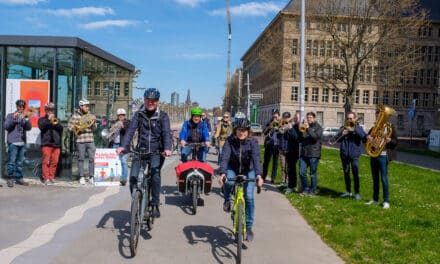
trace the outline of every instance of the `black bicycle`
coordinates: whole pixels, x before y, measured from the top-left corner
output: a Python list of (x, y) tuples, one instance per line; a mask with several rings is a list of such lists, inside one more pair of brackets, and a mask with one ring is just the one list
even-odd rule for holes
[(131, 210), (130, 217), (130, 249), (132, 256), (135, 256), (137, 252), (137, 247), (140, 233), (145, 224), (149, 231), (152, 229), (154, 224), (154, 219), (151, 188), (151, 156), (158, 153), (153, 153), (140, 150), (139, 152), (135, 151), (130, 151), (139, 159), (141, 164), (141, 168), (137, 177), (137, 183), (134, 187), (132, 194)]

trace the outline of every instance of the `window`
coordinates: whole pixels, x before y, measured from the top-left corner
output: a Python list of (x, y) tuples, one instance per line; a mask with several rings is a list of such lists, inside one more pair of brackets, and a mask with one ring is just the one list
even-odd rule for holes
[(318, 48), (319, 44), (318, 40), (314, 40), (313, 43), (313, 56), (318, 56)]
[(393, 106), (399, 106), (399, 92), (395, 91), (393, 94)]
[(357, 120), (359, 124), (364, 125), (364, 119), (365, 121), (364, 117), (365, 117), (364, 113), (357, 113)]
[(308, 101), (309, 89), (310, 88), (306, 87), (304, 89), (304, 101), (307, 102)]
[(87, 83), (87, 92), (89, 96), (91, 96), (93, 91), (92, 90), (91, 83), (89, 80)]
[(383, 94), (382, 102), (383, 104), (388, 105), (389, 103), (389, 91), (384, 91)]
[(120, 96), (120, 82), (116, 82), (115, 84), (115, 88), (116, 96)]
[(398, 114), (397, 119), (397, 128), (400, 130), (404, 130), (404, 116), (402, 114)]
[(429, 100), (430, 94), (428, 93), (424, 93), (423, 102), (423, 106), (426, 107), (429, 105)]
[(298, 90), (299, 90), (297, 86), (293, 87), (292, 86), (291, 93), (291, 101), (298, 101)]
[(419, 84), (422, 85), (424, 84), (424, 70), (422, 69), (420, 70), (419, 71)]
[(426, 74), (426, 84), (429, 85), (431, 84), (432, 75), (431, 74), (431, 69), (427, 69)]
[(419, 99), (418, 101), (419, 97), (419, 94), (417, 93), (413, 93), (413, 100), (417, 101), (416, 102), (416, 104), (414, 105), (419, 106)]
[(359, 104), (359, 102), (360, 90), (358, 89), (356, 89), (355, 96), (355, 104)]
[(369, 103), (369, 90), (364, 90), (363, 92), (363, 96), (362, 100), (363, 104), (364, 104), (368, 105)]
[(364, 82), (365, 80), (364, 72), (365, 70), (365, 66), (361, 66), (359, 69), (359, 80), (360, 82)]
[(438, 99), (438, 94), (437, 93), (433, 93), (432, 107), (435, 107)]
[(101, 92), (100, 86), (100, 82), (95, 82), (94, 85), (94, 95), (97, 96), (101, 95), (100, 90)]
[(324, 125), (323, 120), (324, 120), (323, 116), (323, 112), (321, 111), (317, 111), (316, 116), (316, 122), (320, 124), (322, 126)]
[(345, 124), (344, 117), (344, 113), (342, 112), (337, 112), (337, 126), (341, 127), (342, 126)]
[(309, 55), (310, 57), (311, 53), (312, 40), (307, 40), (306, 47), (306, 55)]
[(402, 106), (409, 106), (409, 93), (407, 92), (403, 92), (403, 97)]
[(293, 39), (292, 48), (292, 53), (293, 55), (297, 55), (298, 53), (298, 39)]
[(376, 105), (377, 105), (379, 100), (378, 101), (379, 95), (378, 91), (373, 91), (373, 104)]
[(319, 94), (319, 88), (315, 87), (313, 87), (312, 90), (312, 100), (310, 101), (314, 102), (318, 102)]
[(331, 41), (327, 41), (327, 50), (326, 55), (327, 57), (331, 57), (332, 56), (332, 52), (333, 42)]
[(325, 55), (326, 42), (325, 41), (321, 41), (320, 44), (320, 56), (322, 57), (326, 56)]
[(438, 71), (436, 70), (434, 70), (433, 79), (433, 85), (436, 86), (438, 81), (439, 76), (438, 75)]
[(124, 82), (124, 96), (129, 96), (129, 82)]
[(104, 82), (103, 85), (103, 92), (104, 90), (103, 96), (110, 96), (111, 92), (110, 91), (110, 87), (109, 82)]
[(367, 83), (371, 83), (372, 73), (372, 68), (371, 66), (367, 66), (366, 69), (366, 81)]
[(323, 102), (328, 103), (329, 99), (329, 88), (323, 88), (322, 101)]
[(339, 103), (339, 94), (337, 90), (336, 89), (332, 89), (332, 102), (335, 103)]
[(292, 63), (292, 78), (295, 79), (297, 78), (297, 65), (294, 61), (294, 63)]

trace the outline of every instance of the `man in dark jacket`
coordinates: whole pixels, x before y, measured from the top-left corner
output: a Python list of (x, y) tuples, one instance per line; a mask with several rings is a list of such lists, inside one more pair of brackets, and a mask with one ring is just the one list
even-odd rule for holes
[(350, 170), (350, 165), (352, 171), (354, 182), (355, 199), (360, 202), (361, 198), (359, 191), (360, 187), (359, 180), (359, 157), (361, 153), (361, 146), (362, 142), (366, 140), (366, 134), (362, 127), (357, 123), (356, 114), (353, 112), (349, 112), (347, 116), (347, 120), (344, 126), (340, 128), (340, 129), (335, 137), (339, 139), (338, 142), (340, 142), (340, 155), (344, 176), (346, 192), (341, 195), (341, 197), (351, 197), (352, 195), (351, 189)]
[[(300, 177), (303, 190), (302, 195), (315, 195), (317, 188), (317, 183), (318, 179), (317, 174), (317, 169), (321, 154), (321, 138), (323, 130), (321, 126), (315, 120), (316, 116), (314, 112), (310, 112), (306, 114), (306, 121), (303, 125), (305, 130), (302, 136), (301, 143), (300, 171)], [(311, 184), (309, 185), (307, 178), (307, 167), (311, 168), (310, 169)]]
[(55, 111), (55, 107), (54, 103), (50, 102), (44, 106), (45, 116), (39, 118), (38, 122), (38, 126), (41, 132), (41, 139), (42, 161), (42, 172), (43, 180), (46, 185), (54, 183), (54, 179), (58, 164), (61, 146), (61, 139), (63, 128), (59, 121), (55, 116), (54, 111)]
[(279, 111), (276, 108), (272, 113), (272, 120), (267, 123), (263, 132), (265, 137), (264, 144), (264, 149), (263, 172), (263, 178), (265, 181), (268, 173), (268, 169), (271, 158), (272, 160), (272, 164), (271, 181), (272, 185), (275, 181), (275, 178), (277, 174), (279, 153), (278, 130), (280, 115)]
[[(148, 88), (144, 94), (144, 108), (135, 113), (130, 123), (130, 125), (121, 143), (121, 147), (117, 148), (117, 153), (120, 154), (124, 151), (128, 151), (131, 142), (135, 133), (139, 128), (136, 151), (142, 150), (146, 150), (151, 153), (150, 160), (152, 183), (152, 200), (154, 217), (160, 217), (159, 206), (160, 202), (161, 176), (160, 172), (163, 161), (161, 154), (167, 157), (171, 156), (172, 150), (170, 121), (167, 113), (158, 109), (160, 93), (156, 88)], [(141, 161), (136, 154), (132, 161), (130, 177), (130, 190), (132, 191), (134, 187), (137, 183), (137, 179), (141, 165)]]
[(20, 99), (16, 101), (16, 112), (8, 114), (4, 123), (5, 130), (8, 132), (7, 137), (8, 151), (9, 157), (7, 167), (8, 179), (7, 183), (8, 187), (14, 187), (14, 173), (15, 175), (15, 183), (21, 185), (27, 186), (29, 184), (24, 181), (22, 172), (24, 156), (27, 148), (26, 147), (27, 140), (26, 135), (26, 131), (32, 130), (32, 125), (27, 114), (23, 113), (26, 106), (26, 102)]
[(286, 160), (287, 165), (288, 185), (286, 191), (286, 195), (297, 190), (297, 164), (299, 157), (299, 142), (301, 134), (299, 131), (299, 114), (295, 114), (293, 117), (293, 124), (290, 129), (286, 132), (288, 141), (287, 145)]

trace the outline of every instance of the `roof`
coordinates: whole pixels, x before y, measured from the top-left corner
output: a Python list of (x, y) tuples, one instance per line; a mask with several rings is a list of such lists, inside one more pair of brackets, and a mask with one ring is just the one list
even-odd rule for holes
[(45, 47), (70, 48), (77, 48), (115, 64), (132, 72), (136, 71), (135, 70), (135, 66), (105, 51), (100, 48), (85, 41), (79, 38), (75, 37), (49, 36), (36, 36), (14, 35), (0, 35), (0, 46), (22, 46)]

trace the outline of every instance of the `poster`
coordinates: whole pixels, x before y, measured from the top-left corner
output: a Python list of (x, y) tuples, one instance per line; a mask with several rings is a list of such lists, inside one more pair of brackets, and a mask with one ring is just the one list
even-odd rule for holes
[(19, 99), (26, 101), (26, 105), (24, 112), (29, 114), (29, 118), (32, 124), (32, 129), (27, 132), (27, 143), (37, 143), (39, 137), (40, 131), (38, 128), (38, 119), (45, 114), (44, 110), (44, 106), (49, 100), (49, 94), (50, 80), (33, 80), (11, 79), (7, 79), (6, 84), (6, 113), (12, 113), (16, 111), (15, 102)]
[(94, 182), (95, 186), (119, 186), (120, 184), (119, 182), (122, 170), (120, 162), (119, 157), (116, 152), (116, 149), (110, 148), (97, 148), (95, 155), (95, 161)]

